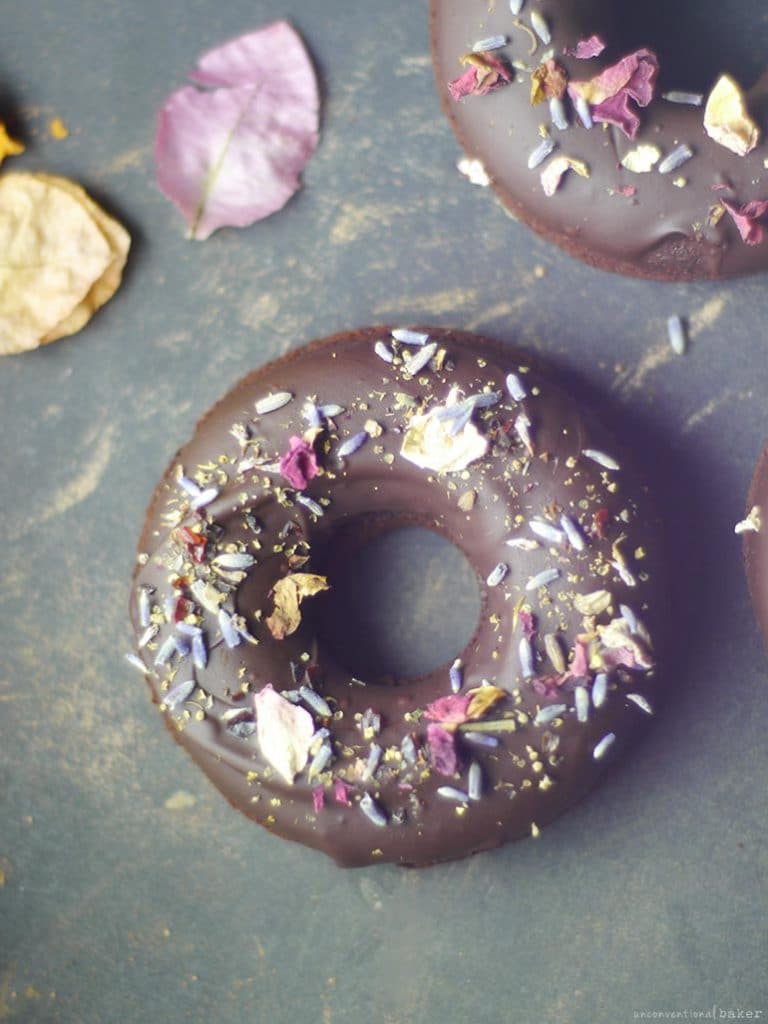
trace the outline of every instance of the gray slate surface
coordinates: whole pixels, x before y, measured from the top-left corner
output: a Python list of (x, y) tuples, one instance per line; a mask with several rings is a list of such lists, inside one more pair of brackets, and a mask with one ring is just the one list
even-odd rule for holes
[[(457, 149), (431, 84), (425, 2), (170, 0), (26, 2), (3, 5), (0, 39), (0, 106), (31, 144), (16, 167), (43, 168), (78, 178), (131, 228), (135, 246), (123, 289), (79, 337), (0, 364), (0, 501), (5, 541), (0, 563), (0, 1022), (219, 1022), (373, 1024), (630, 1022), (640, 1011), (768, 1010), (766, 977), (766, 660), (751, 614), (733, 528), (768, 424), (765, 278), (702, 286), (665, 286), (610, 277), (575, 263), (505, 217), (485, 190), (471, 188), (456, 172)], [(633, 437), (657, 476), (674, 547), (677, 658), (668, 705), (649, 738), (598, 793), (532, 842), (418, 873), (387, 867), (345, 873), (311, 851), (278, 841), (235, 814), (167, 737), (140, 681), (125, 663), (128, 578), (144, 505), (162, 468), (202, 411), (246, 370), (313, 337), (377, 320), (420, 321), (478, 329), (538, 350), (591, 390)], [(203, 245), (185, 241), (180, 216), (154, 188), (151, 145), (156, 110), (202, 49), (279, 16), (290, 16), (311, 46), (325, 90), (322, 143), (305, 176), (306, 186), (285, 211), (250, 230), (221, 232)], [(664, 321), (673, 312), (691, 317), (691, 352), (675, 358), (666, 344)], [(44, 126), (57, 113), (73, 131), (67, 141), (50, 141)]]

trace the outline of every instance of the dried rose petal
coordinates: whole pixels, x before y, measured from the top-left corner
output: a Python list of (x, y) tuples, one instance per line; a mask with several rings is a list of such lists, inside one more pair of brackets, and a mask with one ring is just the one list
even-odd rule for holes
[(315, 730), (313, 718), (307, 710), (291, 703), (276, 691), (269, 683), (258, 693), (253, 696), (257, 722), (257, 737), (262, 756), (280, 775), (287, 783), (292, 784), (296, 775), (306, 764)]
[(458, 769), (458, 758), (455, 745), (455, 738), (453, 734), (447, 731), (437, 724), (431, 723), (427, 729), (427, 741), (432, 767), (440, 774), (447, 776), (453, 775)]
[(445, 723), (462, 723), (467, 720), (467, 709), (471, 700), (471, 696), (455, 694), (442, 697), (428, 705), (425, 711), (425, 717), (433, 721)]
[(768, 200), (753, 200), (741, 206), (727, 199), (721, 199), (721, 203), (732, 217), (743, 241), (750, 246), (756, 246), (763, 242), (765, 235), (765, 228), (762, 220), (768, 212)]
[(572, 98), (580, 97), (590, 104), (592, 116), (595, 121), (615, 124), (631, 139), (635, 139), (640, 123), (639, 117), (629, 104), (632, 100), (640, 107), (645, 107), (651, 102), (659, 68), (657, 57), (651, 50), (641, 49), (623, 58), (589, 81), (572, 81), (567, 88)]
[(334, 800), (338, 803), (345, 806), (351, 806), (350, 794), (351, 794), (353, 787), (341, 779), (335, 778), (333, 784), (333, 788)]
[(513, 80), (513, 74), (507, 65), (498, 57), (489, 52), (468, 53), (461, 59), (462, 63), (471, 65), (462, 75), (448, 83), (448, 89), (452, 98), (457, 101), (468, 95), (483, 96)]
[(579, 41), (574, 48), (564, 48), (564, 54), (570, 56), (580, 59), (590, 59), (599, 56), (605, 48), (605, 43), (599, 35), (593, 35), (586, 39)]
[(280, 472), (296, 490), (303, 490), (318, 473), (318, 463), (312, 445), (303, 438), (292, 435), (289, 439), (289, 449), (280, 459), (279, 466)]
[(531, 87), (530, 102), (532, 106), (549, 99), (561, 99), (565, 93), (568, 80), (567, 71), (553, 59), (549, 59), (535, 70), (531, 77)]
[(325, 801), (325, 792), (323, 786), (317, 786), (312, 789), (313, 805), (315, 813), (319, 813), (323, 809)]
[(585, 642), (577, 640), (574, 645), (574, 656), (569, 669), (568, 674), (574, 678), (583, 678), (589, 676), (589, 669), (588, 646)]

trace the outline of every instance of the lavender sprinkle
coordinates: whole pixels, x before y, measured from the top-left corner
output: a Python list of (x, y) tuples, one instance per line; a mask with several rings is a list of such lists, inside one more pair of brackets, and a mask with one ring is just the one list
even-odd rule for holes
[(336, 453), (339, 458), (345, 458), (359, 450), (365, 444), (369, 438), (368, 433), (363, 430), (354, 435), (341, 444)]
[(325, 419), (332, 419), (342, 414), (345, 410), (345, 408), (336, 403), (329, 403), (321, 406), (320, 411), (322, 415)]
[(306, 686), (302, 686), (299, 690), (299, 694), (302, 700), (320, 716), (326, 718), (332, 717), (333, 712), (326, 700), (317, 692)]
[(581, 453), (582, 455), (606, 469), (616, 471), (620, 470), (620, 464), (613, 458), (609, 455), (601, 451), (593, 449), (583, 449)]
[(575, 704), (577, 719), (581, 724), (587, 722), (589, 715), (589, 709), (590, 705), (588, 692), (584, 686), (576, 686), (574, 691)]
[(616, 738), (614, 733), (608, 733), (600, 740), (593, 750), (593, 758), (596, 760), (600, 760), (607, 752), (614, 742)]
[(649, 702), (640, 693), (626, 693), (626, 698), (638, 706), (644, 712), (649, 715), (653, 715), (653, 710)]
[(213, 502), (219, 495), (219, 490), (215, 488), (207, 488), (201, 492), (191, 501), (190, 505), (193, 510), (198, 510), (205, 507)]
[(482, 771), (480, 765), (477, 761), (473, 761), (469, 766), (468, 775), (468, 795), (470, 800), (477, 801), (481, 799), (482, 795)]
[(678, 146), (674, 149), (658, 164), (657, 169), (660, 174), (667, 174), (676, 170), (692, 158), (694, 154), (692, 148), (684, 143)]
[(477, 53), (491, 51), (502, 48), (508, 44), (508, 40), (506, 36), (502, 35), (496, 35), (479, 40), (472, 46), (472, 52)]
[(543, 571), (535, 576), (530, 578), (525, 587), (526, 591), (532, 591), (548, 585), (556, 580), (560, 577), (560, 571), (554, 567)]
[(138, 593), (138, 609), (139, 623), (142, 628), (146, 628), (150, 626), (151, 618), (151, 606), (149, 590), (144, 586), (140, 586)]
[(541, 141), (529, 154), (527, 164), (529, 170), (533, 170), (540, 166), (554, 150), (558, 144), (552, 138), (548, 136)]
[(475, 746), (489, 748), (497, 748), (499, 744), (498, 738), (490, 735), (479, 732), (464, 732), (462, 735), (462, 740)]
[(578, 552), (584, 551), (585, 546), (585, 541), (578, 525), (569, 515), (563, 514), (560, 520), (561, 525), (570, 545)]
[(530, 430), (532, 423), (528, 416), (522, 411), (517, 417), (514, 423), (515, 430), (519, 437), (531, 456), (533, 456), (534, 452), (532, 437)]
[(227, 570), (233, 571), (246, 570), (254, 565), (255, 560), (253, 556), (244, 552), (227, 552), (217, 556), (212, 560), (212, 564), (217, 567)]
[(555, 127), (562, 131), (567, 130), (569, 126), (565, 106), (562, 100), (556, 97), (551, 97), (548, 102), (551, 120)]
[(309, 777), (311, 778), (322, 773), (331, 761), (332, 755), (332, 751), (330, 746), (327, 742), (323, 742), (314, 756), (308, 770)]
[(527, 551), (535, 550), (540, 547), (539, 542), (522, 537), (518, 537), (516, 538), (512, 538), (506, 541), (506, 545), (512, 548)]
[(465, 803), (469, 802), (469, 795), (465, 792), (455, 787), (449, 786), (441, 786), (436, 791), (438, 796), (444, 799), (459, 803)]
[(192, 480), (182, 473), (178, 477), (178, 483), (186, 493), (193, 497), (198, 496), (201, 492), (201, 488)]
[(525, 0), (510, 0), (509, 5), (511, 11), (513, 15), (519, 15), (524, 5)]
[(406, 735), (401, 742), (400, 748), (403, 757), (407, 764), (412, 765), (416, 763), (417, 759), (417, 750), (413, 739), (410, 735)]
[(531, 25), (534, 31), (544, 45), (548, 45), (551, 41), (551, 32), (547, 22), (537, 9), (531, 11), (530, 19)]
[(452, 693), (459, 693), (463, 684), (463, 665), (460, 659), (456, 659), (451, 666), (449, 670), (449, 679)]
[(637, 581), (634, 575), (622, 562), (616, 561), (612, 561), (611, 564), (615, 569), (624, 584), (629, 587), (634, 587), (637, 585)]
[(324, 515), (324, 511), (321, 505), (310, 497), (303, 494), (297, 494), (296, 499), (297, 502), (308, 509), (312, 514), (319, 518)]
[(192, 694), (196, 685), (194, 680), (187, 680), (176, 685), (169, 690), (162, 698), (162, 703), (168, 711), (173, 711), (180, 705), (187, 701)]
[(392, 338), (402, 344), (416, 346), (424, 346), (429, 339), (429, 334), (404, 328), (396, 328), (391, 333)]
[(594, 124), (588, 102), (582, 96), (577, 95), (573, 102), (576, 113), (583, 126), (588, 130), (592, 129)]
[(257, 415), (264, 415), (278, 410), (288, 404), (293, 398), (293, 394), (287, 391), (283, 391), (268, 395), (260, 399), (255, 402), (255, 411)]
[(498, 586), (508, 574), (509, 568), (507, 564), (500, 562), (494, 568), (488, 576), (486, 580), (487, 586), (492, 588)]
[(183, 621), (176, 624), (176, 630), (183, 635), (189, 637), (193, 637), (203, 632), (199, 626), (197, 626)]
[(565, 533), (542, 520), (536, 519), (529, 520), (529, 527), (531, 531), (541, 538), (553, 544), (562, 545), (565, 541), (566, 537)]
[(556, 704), (544, 707), (538, 710), (534, 720), (534, 725), (539, 726), (548, 724), (567, 711), (567, 705), (563, 704)]
[(414, 376), (424, 369), (434, 356), (437, 350), (437, 343), (433, 342), (426, 345), (404, 362), (404, 369), (407, 374)]
[(521, 667), (521, 671), (524, 678), (531, 678), (535, 673), (535, 661), (533, 648), (531, 642), (526, 636), (520, 639), (518, 646), (518, 653)]
[(376, 355), (386, 363), (392, 363), (394, 359), (394, 354), (390, 348), (383, 341), (379, 340), (374, 344), (374, 351)]
[(507, 375), (505, 383), (509, 394), (512, 399), (517, 402), (524, 400), (527, 396), (527, 391), (520, 377), (517, 374), (511, 373)]
[(374, 712), (372, 708), (368, 708), (361, 714), (360, 727), (364, 734), (369, 732), (374, 735), (378, 735), (381, 729), (381, 717), (378, 713)]
[(362, 797), (359, 804), (360, 809), (370, 822), (378, 827), (386, 827), (388, 823), (387, 816), (380, 806), (369, 793), (365, 793)]
[(173, 635), (169, 635), (164, 641), (157, 652), (154, 661), (156, 667), (167, 665), (176, 651), (176, 639)]
[(595, 708), (601, 707), (605, 702), (607, 695), (607, 687), (608, 679), (606, 673), (598, 673), (595, 678), (592, 690), (592, 703)]
[(157, 635), (159, 631), (159, 626), (155, 625), (150, 625), (144, 631), (138, 641), (139, 650), (145, 648)]
[(146, 674), (148, 670), (144, 662), (135, 654), (130, 652), (125, 654), (125, 659), (131, 666), (135, 668), (143, 674)]
[(662, 94), (662, 98), (667, 101), (672, 103), (696, 106), (701, 106), (705, 97), (702, 94), (690, 92), (672, 90)]
[(682, 319), (679, 315), (673, 315), (668, 318), (667, 323), (667, 328), (670, 345), (675, 354), (683, 356), (687, 348), (687, 340), (685, 328)]
[(192, 637), (192, 652), (193, 662), (198, 669), (206, 668), (208, 657), (207, 647), (202, 632)]
[(218, 625), (227, 648), (233, 649), (241, 644), (241, 638), (234, 626), (231, 616), (223, 609), (220, 609), (218, 616)]
[(380, 762), (382, 754), (382, 748), (377, 744), (373, 744), (370, 749), (365, 768), (362, 775), (362, 781), (366, 782), (371, 780), (374, 776)]
[(473, 409), (489, 408), (495, 405), (501, 400), (502, 396), (501, 392), (495, 391), (490, 392), (482, 392), (468, 397), (466, 401), (472, 404)]
[(311, 428), (319, 428), (322, 424), (322, 416), (318, 407), (313, 401), (307, 400), (304, 405), (302, 411), (302, 416)]
[(638, 627), (638, 620), (636, 615), (632, 609), (628, 606), (620, 603), (619, 608), (620, 614), (627, 624), (631, 633), (633, 634), (637, 633)]

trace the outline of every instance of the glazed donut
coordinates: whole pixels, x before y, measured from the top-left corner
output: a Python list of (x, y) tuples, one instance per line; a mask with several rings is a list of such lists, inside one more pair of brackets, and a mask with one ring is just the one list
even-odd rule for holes
[[(476, 182), (492, 185), (505, 208), (535, 231), (593, 266), (629, 275), (675, 281), (732, 276), (764, 269), (768, 260), (763, 228), (768, 214), (768, 151), (760, 127), (768, 111), (765, 74), (745, 95), (737, 81), (739, 68), (715, 78), (701, 77), (694, 54), (677, 59), (669, 51), (670, 24), (661, 37), (658, 56), (648, 41), (654, 34), (652, 7), (562, 0), (430, 0), (431, 35), (434, 66), (442, 104), (468, 160), (463, 166)], [(694, 91), (704, 81), (706, 92)]]
[[(473, 335), (444, 329), (367, 328), (312, 343), (250, 374), (204, 416), (189, 443), (173, 459), (151, 500), (140, 541), (131, 605), (138, 652), (129, 657), (141, 669), (172, 733), (237, 809), (282, 836), (323, 850), (343, 866), (382, 861), (420, 866), (465, 855), (537, 832), (592, 784), (654, 708), (658, 674), (651, 636), (663, 597), (657, 520), (647, 492), (607, 435), (528, 355)], [(334, 572), (357, 536), (416, 522), (442, 535), (460, 548), (477, 574), (483, 610), (471, 640), (456, 661), (415, 680), (360, 679), (330, 650), (319, 625), (334, 605)]]

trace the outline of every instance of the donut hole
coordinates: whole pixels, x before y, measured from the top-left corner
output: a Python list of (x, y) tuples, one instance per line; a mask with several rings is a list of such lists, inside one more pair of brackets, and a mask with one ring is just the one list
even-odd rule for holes
[(728, 72), (745, 88), (752, 87), (765, 70), (768, 47), (768, 21), (764, 0), (750, 0), (740, 6), (738, 16), (717, 15), (711, 5), (698, 0), (646, 0), (642, 3), (617, 4), (620, 13), (606, 38), (612, 53), (622, 54), (644, 47), (655, 51), (660, 61), (660, 85), (662, 90), (698, 91), (706, 94), (721, 73)]
[(462, 552), (438, 533), (420, 526), (396, 526), (369, 519), (335, 532), (332, 540), (317, 549), (313, 560), (329, 580), (331, 591), (315, 600), (312, 612), (319, 645), (347, 672), (370, 683), (391, 683), (420, 678), (449, 663), (462, 652), (474, 635), (480, 615), (481, 599), (476, 574)]

